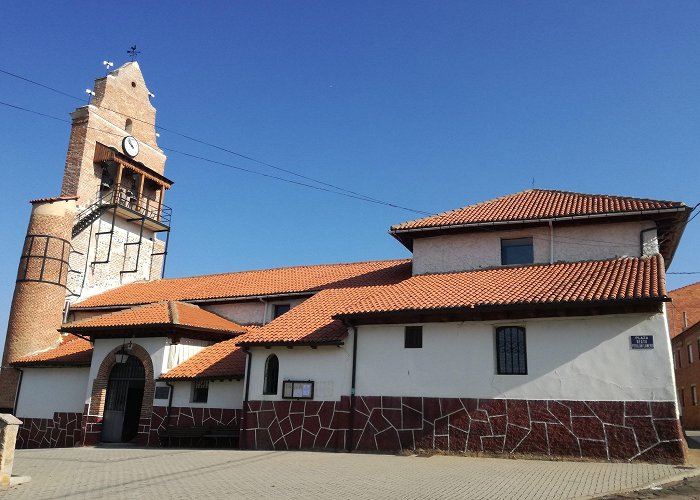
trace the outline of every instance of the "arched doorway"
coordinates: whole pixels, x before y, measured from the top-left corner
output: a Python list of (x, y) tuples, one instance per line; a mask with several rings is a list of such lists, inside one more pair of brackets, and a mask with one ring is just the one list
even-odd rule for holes
[(107, 387), (103, 419), (101, 441), (106, 442), (128, 442), (137, 436), (145, 383), (145, 372), (143, 363), (135, 356), (129, 355), (125, 363), (116, 363), (111, 369)]

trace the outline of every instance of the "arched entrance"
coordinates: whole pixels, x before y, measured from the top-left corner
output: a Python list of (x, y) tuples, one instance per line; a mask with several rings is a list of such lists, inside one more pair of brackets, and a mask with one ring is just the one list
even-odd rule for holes
[(138, 432), (140, 416), (145, 384), (145, 372), (143, 363), (135, 356), (129, 355), (126, 362), (114, 364), (110, 372), (106, 394), (101, 438), (102, 442), (128, 442), (135, 438)]

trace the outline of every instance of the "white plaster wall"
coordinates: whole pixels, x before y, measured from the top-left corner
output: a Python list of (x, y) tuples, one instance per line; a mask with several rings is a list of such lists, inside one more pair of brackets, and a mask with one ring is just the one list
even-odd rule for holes
[(55, 412), (84, 412), (86, 388), (88, 384), (89, 368), (85, 367), (67, 367), (65, 368), (24, 368), (21, 388), (17, 404), (16, 415), (20, 418), (52, 418)]
[(239, 302), (223, 304), (202, 304), (201, 307), (206, 310), (242, 325), (257, 324), (262, 324), (264, 320), (265, 310), (265, 304), (260, 300), (255, 302)]
[(149, 354), (152, 361), (154, 373), (154, 378), (157, 379), (164, 371), (167, 361), (165, 354), (166, 347), (169, 340), (165, 337), (153, 337), (155, 338), (115, 339), (96, 339), (93, 346), (93, 355), (89, 375), (89, 381), (84, 395), (85, 397), (84, 402), (89, 401), (91, 394), (93, 382), (98, 372), (99, 368), (106, 356), (112, 349), (130, 341), (135, 345), (139, 345), (145, 349)]
[[(533, 237), (534, 263), (548, 263), (550, 259), (550, 231), (548, 226), (512, 231), (498, 231), (449, 235), (415, 239), (413, 251), (413, 275), (419, 274), (463, 271), (497, 266), (501, 266), (501, 239)], [(599, 260), (624, 256), (641, 256), (640, 234), (642, 230), (655, 228), (654, 222), (630, 222), (626, 223), (560, 227), (554, 226), (554, 243), (553, 262), (568, 262), (588, 260)], [(648, 241), (656, 237), (652, 234), (646, 234)]]
[[(339, 347), (329, 346), (312, 349), (308, 347), (296, 347), (292, 349), (280, 348), (253, 348), (250, 377), (249, 400), (282, 400), (282, 381), (287, 380), (314, 380), (314, 400), (339, 400), (341, 396), (349, 396), (351, 383), (352, 353), (352, 337), (347, 337), (345, 345)], [(279, 363), (278, 395), (263, 395), (264, 373), (266, 358), (272, 354), (278, 355)]]
[(212, 342), (192, 339), (182, 338), (178, 344), (169, 344), (165, 346), (164, 360), (165, 364), (162, 368), (162, 372), (164, 373), (182, 363), (212, 344)]
[[(191, 402), (192, 385), (192, 381), (184, 381), (170, 382), (174, 389), (172, 407), (190, 407), (213, 408), (241, 409), (243, 399), (244, 381), (240, 380), (217, 380), (215, 381), (209, 381), (209, 386), (208, 399), (206, 403), (197, 403)], [(154, 399), (154, 406), (167, 406), (168, 400)], [(160, 381), (156, 385), (165, 385)]]
[[(423, 347), (419, 349), (404, 349), (404, 325), (359, 326), (356, 394), (363, 395), (590, 400), (675, 400), (674, 385), (670, 348), (664, 314), (647, 315), (632, 314), (576, 318), (497, 322), (434, 323), (423, 325)], [(528, 375), (496, 375), (495, 328), (503, 325), (517, 325), (526, 327)], [(631, 350), (629, 343), (629, 335), (654, 335), (655, 348), (648, 350)]]
[(202, 307), (207, 310), (242, 325), (256, 324), (258, 325), (267, 323), (272, 320), (275, 304), (290, 304), (291, 309), (307, 299), (305, 298), (294, 298), (265, 301), (236, 302), (223, 304), (203, 304)]

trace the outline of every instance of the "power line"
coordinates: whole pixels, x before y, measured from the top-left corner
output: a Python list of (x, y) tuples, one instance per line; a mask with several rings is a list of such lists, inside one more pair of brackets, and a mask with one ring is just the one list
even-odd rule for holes
[[(314, 178), (255, 158), (235, 151), (225, 147), (155, 124), (104, 106), (100, 106), (100, 109), (104, 109), (135, 120), (155, 128), (186, 139), (239, 157), (282, 172), (346, 193), (352, 194), (357, 199), (365, 199), (380, 204), (387, 204), (382, 200), (375, 198), (329, 183)], [(0, 68), (0, 73), (5, 74), (56, 93), (82, 102), (83, 99), (50, 86), (8, 71)], [(423, 211), (405, 208), (389, 204), (389, 206), (393, 206), (421, 214), (430, 215), (432, 213)], [(332, 192), (329, 189), (323, 191)], [(302, 183), (299, 185), (307, 185)]]
[[(377, 200), (342, 192), (337, 191), (281, 177), (219, 161), (192, 154), (187, 152), (177, 150), (163, 147), (164, 150), (203, 161), (210, 163), (219, 165), (260, 176), (288, 183), (334, 194), (371, 203), (387, 206), (425, 215), (431, 215), (430, 213), (402, 206), (381, 200)], [(0, 104), (14, 109), (23, 111), (40, 116), (65, 123), (70, 123), (69, 120), (43, 113), (23, 107), (0, 101)], [(110, 132), (98, 128), (87, 126), (87, 128), (97, 130), (112, 135), (123, 137), (123, 135)]]

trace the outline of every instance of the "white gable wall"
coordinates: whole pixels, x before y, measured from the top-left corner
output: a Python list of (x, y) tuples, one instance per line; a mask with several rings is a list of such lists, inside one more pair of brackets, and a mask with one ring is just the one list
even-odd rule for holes
[[(467, 233), (414, 239), (413, 252), (413, 274), (455, 272), (501, 266), (501, 239), (533, 237), (534, 263), (550, 263), (550, 229), (546, 226), (534, 228), (510, 231), (488, 231), (476, 233)], [(629, 222), (624, 223), (561, 227), (554, 226), (554, 262), (564, 261), (568, 262), (607, 259), (623, 256), (637, 257), (641, 255), (640, 235), (643, 230), (656, 228), (654, 222)], [(655, 239), (654, 231), (646, 237)]]
[(84, 412), (85, 396), (87, 390), (89, 367), (63, 367), (61, 368), (22, 368), (23, 374), (22, 383), (15, 413), (19, 418), (53, 418), (54, 412), (75, 412), (80, 413)]
[[(404, 325), (359, 326), (356, 395), (503, 398), (526, 399), (675, 401), (670, 344), (664, 315), (629, 314), (559, 319), (534, 319), (519, 321), (446, 323), (423, 324), (423, 348), (404, 349)], [(495, 327), (507, 325), (525, 326), (528, 375), (496, 375)], [(629, 335), (654, 335), (655, 349), (631, 350)]]

